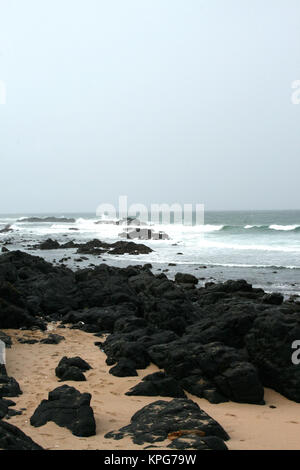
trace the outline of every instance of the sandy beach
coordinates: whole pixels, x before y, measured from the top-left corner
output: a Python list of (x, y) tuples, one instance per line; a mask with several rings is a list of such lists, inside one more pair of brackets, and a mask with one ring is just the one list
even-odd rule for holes
[[(104, 438), (105, 434), (128, 424), (133, 414), (144, 406), (161, 398), (157, 397), (135, 397), (124, 395), (128, 390), (139, 382), (142, 377), (158, 370), (153, 364), (145, 370), (138, 370), (139, 377), (129, 378), (118, 378), (111, 375), (105, 361), (107, 356), (95, 346), (94, 342), (100, 340), (93, 335), (73, 329), (58, 329), (56, 323), (48, 327), (53, 332), (64, 336), (65, 340), (58, 345), (36, 344), (20, 344), (17, 339), (27, 337), (41, 339), (49, 332), (34, 331), (4, 330), (12, 338), (13, 344), (12, 348), (7, 350), (7, 370), (9, 375), (14, 377), (20, 384), (23, 394), (15, 400), (17, 410), (26, 408), (21, 415), (13, 417), (8, 421), (19, 428), (45, 449), (53, 450), (74, 449), (84, 449), (88, 450), (101, 449), (110, 450), (143, 449), (147, 445), (139, 446), (134, 444), (129, 437), (118, 441)], [(193, 400), (205, 411), (223, 426), (231, 438), (226, 444), (230, 450), (284, 450), (300, 449), (300, 405), (285, 398), (272, 390), (265, 389), (266, 406), (261, 406), (229, 402), (217, 405), (210, 404), (207, 400), (188, 395)], [(78, 356), (87, 361), (93, 368), (86, 373), (87, 382), (64, 382), (83, 392), (89, 392), (92, 396), (91, 405), (94, 411), (98, 431), (95, 436), (84, 438), (75, 437), (69, 430), (50, 423), (37, 429), (30, 425), (30, 418), (42, 399), (47, 398), (49, 392), (61, 384), (55, 375), (55, 369), (59, 361), (64, 356), (72, 357)], [(158, 448), (165, 449), (169, 442), (158, 443)], [(164, 397), (163, 400), (172, 400)]]

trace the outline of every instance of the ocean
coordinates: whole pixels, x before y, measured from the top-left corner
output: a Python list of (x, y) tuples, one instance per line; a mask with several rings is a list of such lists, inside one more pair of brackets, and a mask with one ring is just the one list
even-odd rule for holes
[[(184, 226), (172, 223), (150, 227), (156, 231), (163, 230), (169, 235), (170, 240), (149, 240), (140, 242), (151, 247), (155, 251), (147, 255), (134, 256), (130, 255), (115, 256), (105, 255), (105, 263), (117, 266), (125, 266), (131, 264), (152, 263), (154, 272), (167, 271), (168, 276), (173, 277), (178, 271), (196, 274), (201, 283), (243, 278), (257, 287), (263, 287), (267, 292), (278, 291), (282, 292), (287, 296), (300, 294), (300, 211), (205, 211), (205, 225)], [(0, 242), (10, 241), (9, 249), (21, 249), (30, 253), (40, 255), (52, 262), (63, 256), (60, 250), (44, 252), (32, 250), (30, 245), (49, 238), (64, 242), (72, 240), (84, 242), (94, 238), (110, 242), (120, 240), (119, 235), (123, 227), (112, 223), (96, 224), (99, 219), (93, 214), (84, 213), (74, 214), (52, 214), (28, 214), (0, 215), (0, 230), (7, 224), (11, 225), (12, 232), (0, 233)], [(23, 219), (30, 216), (41, 217), (49, 216), (74, 218), (76, 222), (68, 223), (57, 221), (53, 223), (35, 222), (27, 222)], [(72, 250), (68, 250), (68, 254), (71, 258), (68, 263), (71, 268), (82, 267), (91, 263), (98, 264), (104, 260), (91, 257), (85, 262), (78, 264)], [(170, 262), (177, 266), (169, 266)]]

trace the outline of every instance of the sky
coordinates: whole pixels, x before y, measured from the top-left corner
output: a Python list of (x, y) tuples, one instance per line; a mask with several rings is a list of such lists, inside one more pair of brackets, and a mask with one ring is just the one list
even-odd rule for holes
[(5, 88), (6, 104), (0, 104), (0, 213), (65, 212), (94, 212), (100, 203), (117, 203), (119, 195), (127, 195), (129, 203), (203, 203), (208, 210), (300, 209), (299, 185), (300, 165), (300, 105), (292, 104), (292, 84), (300, 78), (300, 0), (43, 0), (0, 0), (0, 87)]

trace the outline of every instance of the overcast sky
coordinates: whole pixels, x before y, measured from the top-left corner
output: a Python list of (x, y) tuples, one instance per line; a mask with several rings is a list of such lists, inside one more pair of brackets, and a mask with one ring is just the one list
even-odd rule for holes
[(300, 208), (299, 182), (300, 174), (300, 106), (291, 104), (292, 82), (300, 79), (300, 0), (0, 0), (0, 79), (6, 83), (7, 102), (0, 106), (0, 213), (92, 211), (102, 202), (115, 203), (119, 195), (127, 195), (130, 203), (204, 203), (207, 209), (277, 209)]

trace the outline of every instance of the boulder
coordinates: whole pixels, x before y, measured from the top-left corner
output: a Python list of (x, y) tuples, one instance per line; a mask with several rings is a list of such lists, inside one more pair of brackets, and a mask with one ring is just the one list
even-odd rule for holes
[(131, 390), (126, 393), (126, 395), (131, 396), (160, 396), (164, 397), (185, 398), (186, 396), (182, 388), (178, 382), (172, 377), (168, 377), (165, 373), (161, 372), (156, 372), (158, 373), (151, 374), (143, 378), (142, 382), (133, 387)]
[(65, 340), (65, 337), (60, 335), (50, 333), (47, 337), (41, 340), (40, 339), (40, 343), (45, 344), (57, 345), (58, 344), (62, 341)]
[(246, 345), (250, 360), (258, 369), (261, 380), (265, 387), (271, 388), (290, 399), (300, 403), (300, 364), (294, 364), (291, 359), (294, 352), (292, 346), (295, 341), (299, 341), (300, 337), (300, 317), (298, 313), (287, 313), (280, 310), (270, 309), (257, 317), (252, 328), (246, 338)]
[(120, 377), (129, 377), (138, 376), (137, 372), (135, 368), (135, 364), (131, 361), (124, 358), (120, 358), (117, 365), (116, 365), (109, 370), (109, 373), (115, 376)]
[(131, 423), (117, 431), (113, 431), (105, 435), (105, 438), (110, 438), (119, 440), (129, 435), (135, 444), (141, 445), (145, 443), (151, 443), (163, 441), (167, 439), (169, 434), (175, 432), (182, 430), (193, 430), (202, 431), (205, 436), (212, 436), (217, 437), (223, 440), (228, 440), (229, 436), (221, 426), (201, 409), (193, 401), (182, 398), (177, 398), (169, 402), (160, 400), (152, 403), (144, 407), (132, 416)]
[(175, 281), (180, 284), (194, 284), (194, 285), (198, 284), (198, 279), (194, 276), (190, 274), (184, 273), (176, 273), (175, 277)]
[(42, 447), (37, 444), (28, 436), (15, 426), (11, 425), (11, 424), (4, 421), (0, 421), (0, 449), (13, 451), (38, 450), (43, 450)]
[(73, 380), (74, 381), (85, 381), (86, 379), (83, 372), (90, 370), (91, 368), (89, 364), (79, 357), (70, 358), (64, 357), (60, 360), (58, 365), (55, 370), (56, 376), (61, 379), (61, 381)]
[(93, 411), (90, 405), (91, 396), (88, 392), (82, 394), (74, 388), (64, 385), (48, 393), (48, 400), (43, 400), (34, 413), (30, 420), (31, 426), (40, 427), (50, 421), (54, 422), (59, 426), (68, 428), (75, 436), (82, 437), (88, 437), (96, 434), (96, 426)]

